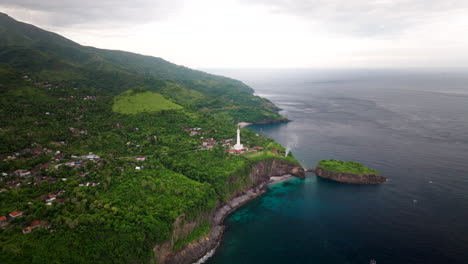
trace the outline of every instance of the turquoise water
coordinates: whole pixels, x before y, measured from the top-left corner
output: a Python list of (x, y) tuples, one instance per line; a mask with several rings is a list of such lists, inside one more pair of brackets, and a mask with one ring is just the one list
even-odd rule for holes
[(468, 263), (468, 75), (457, 72), (407, 72), (361, 71), (321, 72), (303, 71), (247, 72), (221, 73), (244, 81), (255, 89), (257, 93), (268, 98), (283, 109), (282, 113), (292, 119), (291, 123), (254, 126), (250, 128), (277, 140), (285, 146), (290, 146), (296, 158), (307, 168), (313, 167), (319, 160), (332, 158), (357, 161), (377, 170), (390, 179), (386, 184), (363, 186), (342, 184), (318, 178), (310, 173), (305, 180), (296, 179), (271, 186), (268, 193), (246, 205), (226, 219), (227, 229), (220, 247), (207, 263), (337, 263), (364, 264), (375, 258), (378, 264), (393, 263)]

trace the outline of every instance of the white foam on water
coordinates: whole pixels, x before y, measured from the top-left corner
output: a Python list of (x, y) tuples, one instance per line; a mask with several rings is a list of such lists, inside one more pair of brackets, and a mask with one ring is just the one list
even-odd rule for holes
[(196, 262), (192, 263), (195, 264), (201, 264), (206, 262), (209, 258), (213, 256), (216, 250), (216, 248), (213, 249), (208, 252), (201, 258)]

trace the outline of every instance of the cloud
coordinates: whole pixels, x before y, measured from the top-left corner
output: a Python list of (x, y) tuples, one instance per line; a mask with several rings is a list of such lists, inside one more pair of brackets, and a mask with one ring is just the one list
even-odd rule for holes
[(468, 1), (464, 0), (238, 0), (246, 4), (252, 4), (266, 6), (272, 13), (282, 13), (300, 17), (314, 24), (319, 24), (342, 33), (347, 32), (353, 34), (372, 35), (391, 34), (398, 33), (414, 26), (419, 25), (444, 16), (450, 16), (450, 14), (464, 12), (468, 11)]
[(135, 0), (131, 2), (126, 0), (0, 0), (0, 10), (14, 18), (60, 34), (81, 44), (103, 48), (124, 50), (161, 57), (171, 61), (191, 67), (237, 67), (241, 68), (266, 67), (391, 67), (464, 66), (468, 66), (468, 0), (260, 0)]
[(185, 0), (134, 0), (130, 1), (126, 0), (39, 0), (0, 0), (0, 8), (5, 10), (10, 14), (17, 17), (28, 17), (36, 23), (53, 27), (61, 27), (73, 25), (88, 25), (99, 24), (99, 27), (103, 26), (106, 27), (112, 26), (127, 25), (134, 23), (148, 23), (160, 20), (165, 20), (182, 7)]

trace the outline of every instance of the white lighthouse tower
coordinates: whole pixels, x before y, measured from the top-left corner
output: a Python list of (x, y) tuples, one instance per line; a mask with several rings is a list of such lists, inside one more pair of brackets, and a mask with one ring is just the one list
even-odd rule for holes
[(238, 126), (237, 133), (237, 141), (233, 148), (234, 148), (235, 151), (244, 149), (243, 145), (240, 142), (240, 130)]

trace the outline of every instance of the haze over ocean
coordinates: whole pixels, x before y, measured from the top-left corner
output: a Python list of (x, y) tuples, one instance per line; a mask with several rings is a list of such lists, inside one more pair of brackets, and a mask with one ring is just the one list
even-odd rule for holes
[(285, 146), (290, 146), (294, 154), (304, 167), (311, 168), (321, 159), (355, 160), (377, 170), (391, 181), (380, 185), (364, 186), (342, 184), (320, 179), (310, 173), (305, 180), (296, 179), (270, 187), (270, 192), (237, 211), (226, 220), (228, 227), (221, 244), (214, 256), (206, 263), (335, 263), (364, 264), (375, 258), (378, 264), (411, 263), (468, 263), (468, 76), (464, 70), (436, 70), (208, 70), (213, 73), (239, 79), (253, 87), (258, 95), (268, 98), (284, 110), (282, 114), (294, 121), (289, 123), (254, 126), (250, 128), (273, 138)]

